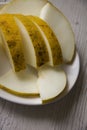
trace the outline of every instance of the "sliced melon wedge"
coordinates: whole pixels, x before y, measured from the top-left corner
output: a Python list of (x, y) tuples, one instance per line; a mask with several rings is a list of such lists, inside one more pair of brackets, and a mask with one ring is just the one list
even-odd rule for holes
[(49, 61), (49, 57), (47, 47), (46, 48), (45, 42), (43, 38), (38, 30), (38, 28), (34, 25), (32, 21), (31, 21), (27, 18), (25, 17), (27, 16), (20, 15), (16, 15), (15, 18), (17, 24), (19, 28), (23, 41), (23, 45), (24, 51), (26, 62), (27, 64), (31, 65), (36, 68), (41, 66), (48, 62)]
[(27, 16), (28, 19), (29, 17), (30, 21), (31, 19), (34, 24), (35, 24), (42, 35), (45, 41), (45, 43), (47, 47), (49, 54), (50, 61), (50, 65), (58, 65), (62, 63), (63, 61), (61, 49), (58, 41), (55, 35), (47, 23), (38, 17), (32, 16)]
[(6, 73), (11, 69), (11, 66), (8, 60), (8, 58), (1, 43), (0, 44), (0, 77)]
[(27, 15), (31, 14), (34, 15), (39, 16), (40, 12), (42, 8), (47, 2), (49, 0), (12, 0), (12, 1), (3, 7), (0, 11), (1, 15), (3, 13), (9, 13), (14, 14), (12, 13), (17, 14), (22, 14)]
[(50, 67), (43, 67), (43, 69), (39, 70), (39, 77), (37, 83), (41, 99), (44, 101), (47, 101), (52, 99), (56, 97), (65, 89), (67, 81), (65, 72), (62, 70), (58, 68)]
[(62, 51), (63, 57), (66, 63), (67, 62), (71, 62), (73, 58), (75, 50), (75, 41), (74, 34), (72, 30), (71, 26), (69, 22), (61, 12), (55, 7), (50, 3), (47, 3), (42, 9), (40, 15), (41, 18), (47, 22), (50, 27), (51, 27), (54, 32), (56, 36), (59, 41)]
[(0, 33), (2, 40), (4, 46), (8, 56), (13, 69), (13, 70), (17, 72), (18, 71), (25, 69), (26, 65), (23, 52), (22, 43), (20, 33), (18, 28), (12, 15), (6, 14), (8, 15), (0, 15)]
[(21, 96), (34, 95), (38, 95), (39, 93), (38, 88), (36, 84), (37, 80), (37, 74), (35, 70), (31, 67), (31, 68), (29, 67), (28, 69), (20, 71), (21, 72), (15, 73), (11, 70), (5, 74), (1, 77), (0, 78), (0, 88), (9, 92), (13, 94), (15, 94)]

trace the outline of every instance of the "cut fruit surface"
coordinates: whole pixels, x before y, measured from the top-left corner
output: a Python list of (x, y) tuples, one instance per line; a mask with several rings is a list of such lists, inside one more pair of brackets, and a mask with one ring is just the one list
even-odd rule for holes
[(45, 43), (47, 47), (49, 54), (50, 61), (50, 65), (58, 65), (62, 63), (63, 61), (61, 49), (58, 41), (55, 35), (47, 23), (38, 17), (32, 16), (27, 16), (27, 19), (28, 17), (31, 21), (32, 19), (32, 21), (37, 27), (43, 37), (45, 41)]
[(54, 98), (60, 94), (64, 89), (66, 86), (67, 81), (65, 72), (62, 70), (57, 68), (49, 67), (45, 67), (39, 71), (39, 77), (37, 83), (41, 99), (44, 101), (53, 99)]
[(9, 92), (13, 94), (20, 95), (18, 96), (22, 95), (26, 96), (27, 95), (37, 95), (39, 93), (38, 89), (36, 85), (37, 79), (37, 74), (33, 68), (32, 67), (25, 70), (21, 71), (17, 73), (15, 73), (11, 70), (1, 77), (0, 78), (0, 88)]
[(45, 42), (43, 38), (38, 30), (38, 29), (34, 24), (34, 23), (27, 18), (25, 17), (27, 16), (17, 15), (15, 17), (16, 22), (18, 26), (22, 37), (23, 43), (24, 52), (26, 61), (27, 64), (32, 65), (32, 66), (37, 68), (38, 67), (48, 62), (49, 61), (49, 57), (47, 48), (45, 44)]
[(4, 47), (9, 58), (11, 64), (14, 71), (18, 71), (22, 70), (26, 68), (26, 64), (25, 61), (22, 47), (22, 43), (20, 33), (18, 28), (12, 15), (6, 14), (8, 15), (0, 15), (0, 33)]
[(69, 22), (61, 12), (55, 7), (50, 3), (47, 3), (42, 9), (40, 15), (41, 18), (47, 22), (50, 27), (51, 27), (54, 32), (56, 36), (59, 41), (62, 51), (63, 57), (65, 62), (71, 62), (73, 58), (75, 51), (75, 41), (74, 34), (72, 30), (71, 26)]
[(31, 14), (34, 15), (39, 16), (40, 12), (42, 8), (47, 2), (47, 0), (13, 0), (10, 2), (1, 9), (0, 11), (1, 15), (3, 13), (9, 13), (14, 14), (12, 13), (17, 14), (22, 14), (27, 15)]

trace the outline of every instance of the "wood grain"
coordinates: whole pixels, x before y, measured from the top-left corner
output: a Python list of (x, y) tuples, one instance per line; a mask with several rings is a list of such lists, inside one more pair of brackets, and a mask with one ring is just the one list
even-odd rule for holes
[(30, 106), (25, 106), (11, 103), (2, 99), (0, 99), (0, 130), (87, 130), (87, 0), (50, 0), (56, 6), (64, 13), (71, 23), (74, 33), (75, 33), (77, 50), (78, 50), (80, 56), (81, 62), (81, 68), (79, 77), (77, 81), (77, 82), (71, 92), (64, 98), (60, 101), (50, 105), (44, 106), (34, 106), (36, 107)]

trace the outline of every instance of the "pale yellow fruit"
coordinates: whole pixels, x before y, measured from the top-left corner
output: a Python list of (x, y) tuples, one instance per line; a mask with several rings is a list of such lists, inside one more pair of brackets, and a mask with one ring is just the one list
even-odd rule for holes
[(4, 15), (0, 15), (0, 33), (2, 40), (3, 43), (7, 54), (9, 58), (11, 64), (14, 71), (19, 71), (25, 69), (26, 66), (24, 56), (22, 47), (22, 43), (20, 33), (14, 19), (12, 15), (6, 14)]
[(27, 16), (28, 19), (29, 17), (30, 21), (31, 19), (34, 24), (35, 24), (42, 35), (45, 41), (45, 43), (48, 49), (50, 60), (50, 65), (58, 65), (62, 63), (63, 62), (61, 49), (57, 38), (56, 37), (54, 33), (47, 23), (38, 17), (34, 16)]
[(65, 62), (71, 62), (73, 58), (75, 51), (75, 39), (74, 34), (73, 32), (70, 24), (66, 17), (60, 12), (62, 11), (60, 11), (50, 3), (47, 3), (42, 9), (40, 15), (40, 16), (43, 20), (47, 22), (54, 32), (56, 36), (59, 41), (61, 47), (63, 58)]
[(65, 89), (67, 81), (66, 75), (64, 71), (62, 69), (53, 67), (46, 66), (44, 67), (40, 70), (39, 71), (39, 77), (37, 83), (41, 99), (43, 100), (41, 101), (47, 101), (52, 99), (56, 97)]
[(39, 93), (38, 88), (36, 84), (37, 84), (37, 79), (38, 77), (36, 71), (31, 67), (32, 68), (28, 68), (17, 73), (15, 73), (11, 70), (6, 73), (2, 76), (0, 78), (0, 88), (6, 91), (19, 96), (27, 96), (31, 95), (35, 96), (33, 95), (38, 95)]
[(27, 64), (31, 65), (36, 68), (41, 66), (48, 62), (49, 61), (49, 57), (47, 48), (45, 44), (45, 42), (37, 27), (36, 26), (36, 25), (25, 16), (21, 15), (15, 15), (15, 19), (20, 31), (22, 37), (23, 43), (24, 52), (26, 61)]
[(4, 13), (19, 14), (29, 15), (30, 14), (38, 16), (40, 15), (40, 12), (42, 8), (47, 2), (49, 0), (11, 0), (11, 2), (10, 2), (3, 7), (0, 11), (1, 14)]
[(1, 42), (0, 43), (0, 60), (1, 58), (0, 67), (0, 77), (6, 73), (6, 71), (7, 73), (10, 68), (11, 70), (11, 65), (10, 64), (7, 56)]

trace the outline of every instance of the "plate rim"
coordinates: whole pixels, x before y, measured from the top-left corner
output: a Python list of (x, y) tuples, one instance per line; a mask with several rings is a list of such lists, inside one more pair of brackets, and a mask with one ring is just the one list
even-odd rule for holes
[[(74, 61), (75, 63), (77, 59), (78, 66), (77, 69), (78, 67), (77, 71), (77, 75), (73, 84), (69, 90), (68, 89), (67, 94), (66, 92), (63, 96), (57, 97), (56, 98), (49, 101), (50, 102), (42, 103), (42, 102), (40, 98), (41, 97), (35, 98), (35, 97), (33, 98), (32, 99), (30, 103), (27, 101), (26, 103), (26, 98), (24, 97), (20, 97), (5, 91), (1, 89), (0, 90), (0, 98), (4, 99), (5, 100), (9, 101), (13, 103), (24, 105), (33, 106), (31, 105), (35, 106), (44, 105), (53, 103), (62, 99), (63, 98), (71, 91), (75, 84), (78, 78), (80, 70), (80, 58), (78, 53), (76, 50), (76, 54), (72, 64), (70, 64), (71, 67), (74, 63)], [(5, 92), (8, 96), (6, 99), (6, 96), (4, 96)], [(15, 97), (15, 99), (13, 98), (9, 98), (9, 95), (13, 97)], [(34, 100), (36, 100), (36, 102), (32, 102), (32, 100), (36, 99)], [(3, 96), (2, 94), (1, 96), (1, 90), (3, 94), (3, 92), (4, 92)], [(20, 99), (22, 100), (18, 100), (18, 98)], [(66, 66), (68, 66), (67, 64)], [(28, 101), (28, 98), (27, 99)]]

